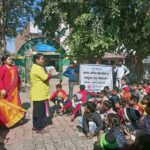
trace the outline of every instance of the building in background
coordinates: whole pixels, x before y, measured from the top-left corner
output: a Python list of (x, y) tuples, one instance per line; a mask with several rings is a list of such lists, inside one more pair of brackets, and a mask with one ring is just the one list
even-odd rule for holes
[(65, 49), (60, 45), (59, 41), (46, 38), (46, 36), (42, 34), (41, 30), (39, 30), (37, 26), (34, 27), (33, 23), (30, 22), (26, 28), (16, 37), (16, 65), (18, 65), (21, 71), (22, 69), (24, 73), (24, 75), (23, 77), (25, 81), (29, 81), (29, 74), (32, 64), (32, 56), (37, 53), (43, 53), (45, 57), (45, 65), (48, 67), (54, 67), (60, 75), (60, 78), (62, 78), (63, 64), (63, 59), (66, 53)]
[(118, 54), (105, 52), (104, 56), (102, 58), (101, 62), (102, 64), (113, 65), (118, 64), (119, 60), (123, 60), (124, 64), (125, 62), (126, 56), (122, 54)]

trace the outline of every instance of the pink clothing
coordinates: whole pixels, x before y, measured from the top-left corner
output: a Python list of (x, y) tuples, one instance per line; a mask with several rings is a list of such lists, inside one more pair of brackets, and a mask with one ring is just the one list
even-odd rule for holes
[[(87, 97), (88, 95), (91, 95), (91, 96), (96, 96), (96, 94), (94, 92), (89, 92), (88, 90), (80, 90), (78, 93), (80, 93), (82, 95), (82, 98), (81, 98), (81, 103), (80, 103), (76, 105), (75, 109), (74, 108), (73, 115), (76, 117), (77, 117), (78, 114), (79, 114), (79, 112), (83, 103), (86, 103), (87, 102)], [(81, 104), (82, 103), (82, 104)]]
[[(12, 82), (12, 76), (10, 71), (11, 70), (7, 68), (6, 65), (4, 65), (0, 67), (0, 92), (2, 90), (6, 90), (7, 94), (9, 92)], [(18, 70), (16, 66), (11, 66), (14, 70), (15, 71), (15, 75), (18, 75), (16, 77), (18, 82), (17, 86), (19, 87), (17, 88), (20, 88), (21, 82), (19, 75), (19, 74)]]
[(115, 114), (117, 113), (115, 112), (112, 108), (108, 110), (107, 113), (108, 114), (112, 113)]
[(150, 96), (150, 88), (148, 84), (145, 88), (144, 88), (148, 96), (149, 94)]
[(88, 90), (81, 90), (77, 93), (81, 93), (82, 95), (82, 100), (81, 98), (82, 103), (85, 103), (87, 101), (87, 97), (88, 95), (95, 96), (97, 95), (93, 92), (89, 92)]
[(72, 102), (70, 100), (68, 103), (63, 106), (63, 110), (67, 110), (71, 108), (72, 106)]
[(81, 103), (77, 104), (75, 110), (74, 108), (73, 114), (76, 118), (77, 117), (79, 113), (79, 111), (81, 108), (81, 104), (79, 104)]

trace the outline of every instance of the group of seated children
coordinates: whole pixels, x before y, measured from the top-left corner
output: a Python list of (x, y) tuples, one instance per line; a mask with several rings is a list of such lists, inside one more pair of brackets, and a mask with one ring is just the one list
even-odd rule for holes
[(123, 88), (119, 89), (115, 86), (110, 92), (109, 87), (105, 87), (100, 93), (93, 93), (86, 90), (84, 85), (80, 85), (80, 90), (74, 96), (73, 100), (69, 100), (67, 94), (59, 83), (56, 87), (56, 91), (49, 100), (53, 101), (56, 105), (56, 112), (61, 115), (67, 112), (68, 110), (71, 115), (71, 121), (73, 121), (77, 118), (79, 125), (82, 129), (83, 133), (90, 139), (96, 136), (99, 141), (94, 144), (94, 149), (122, 149), (127, 148), (127, 143), (125, 135), (133, 135), (133, 137), (140, 137), (141, 135), (145, 135), (150, 134), (150, 89), (147, 83), (145, 84), (141, 83), (137, 84), (133, 84), (132, 86), (128, 86), (125, 79), (122, 79), (121, 83)]

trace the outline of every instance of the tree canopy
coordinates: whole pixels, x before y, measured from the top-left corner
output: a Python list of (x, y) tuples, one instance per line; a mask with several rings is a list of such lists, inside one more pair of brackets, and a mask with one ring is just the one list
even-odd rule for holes
[(150, 0), (127, 0), (123, 1), (117, 0), (58, 0), (46, 0), (38, 2), (38, 7), (35, 12), (36, 16), (35, 19), (36, 23), (43, 31), (46, 35), (50, 37), (54, 37), (55, 33), (58, 29), (61, 22), (66, 22), (73, 29), (69, 37), (69, 45), (76, 59), (83, 60), (85, 59), (91, 62), (96, 58), (100, 57), (107, 51), (114, 51), (120, 47), (123, 48), (119, 50), (125, 49), (128, 54), (131, 55), (135, 52), (137, 56), (143, 58), (150, 54)]
[(34, 0), (1, 0), (0, 3), (0, 50), (1, 54), (5, 54), (6, 52), (6, 37), (11, 38), (11, 37), (15, 37), (19, 31), (20, 31), (26, 26), (30, 19), (32, 14), (34, 4)]

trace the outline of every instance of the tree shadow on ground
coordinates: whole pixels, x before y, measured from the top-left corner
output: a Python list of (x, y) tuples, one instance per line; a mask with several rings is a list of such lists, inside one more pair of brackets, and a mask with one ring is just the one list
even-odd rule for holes
[(10, 130), (3, 126), (0, 126), (0, 150), (7, 150), (5, 147), (5, 142), (6, 144), (9, 139), (7, 138), (6, 138), (9, 131)]
[(31, 105), (29, 102), (26, 102), (22, 104), (22, 107), (27, 110), (28, 109), (32, 106)]
[(9, 129), (13, 129), (18, 127), (21, 126), (25, 125), (27, 123), (29, 123), (27, 122), (31, 119), (23, 119), (17, 123), (12, 127)]

